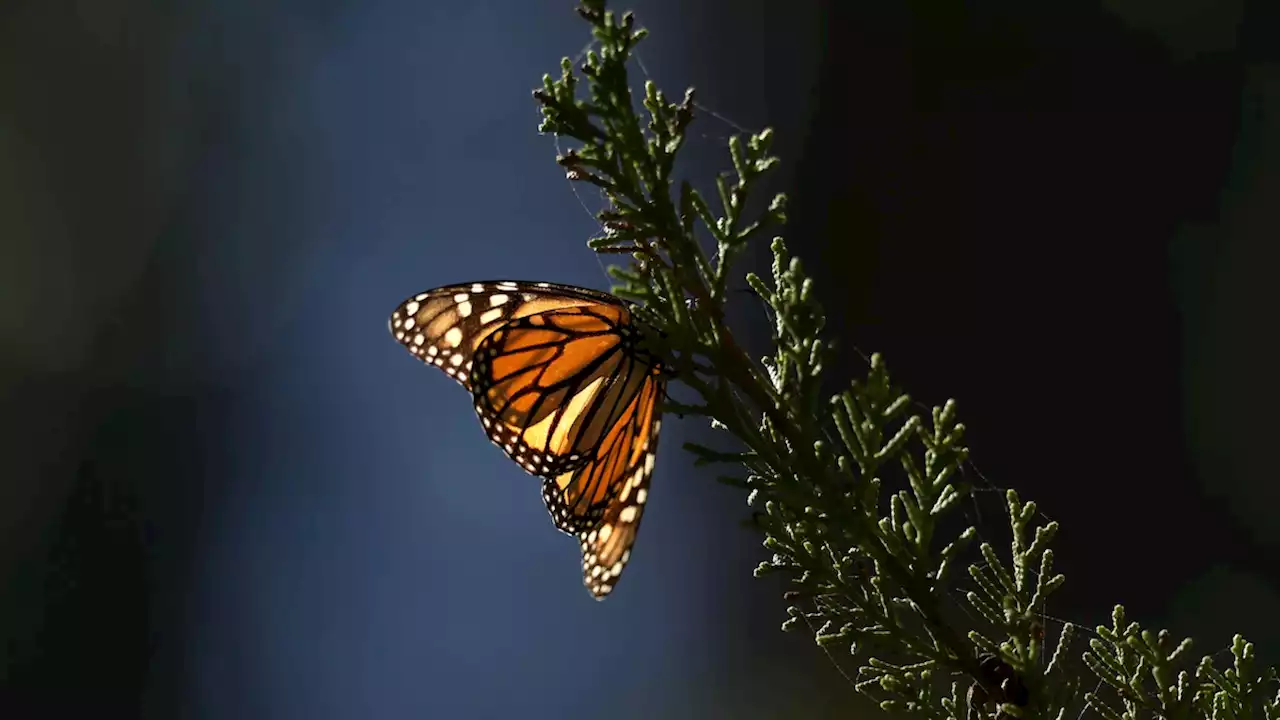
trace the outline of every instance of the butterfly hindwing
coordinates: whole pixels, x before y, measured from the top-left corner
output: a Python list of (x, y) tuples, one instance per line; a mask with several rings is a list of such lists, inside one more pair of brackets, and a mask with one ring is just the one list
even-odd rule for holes
[(639, 419), (646, 431), (638, 437), (632, 456), (640, 458), (615, 480), (619, 487), (600, 522), (593, 528), (579, 532), (580, 547), (583, 555), (582, 567), (584, 583), (594, 598), (601, 600), (611, 592), (629, 561), (648, 497), (649, 487), (655, 464), (661, 422), (659, 402), (664, 383), (659, 376), (654, 382), (655, 399), (648, 405)]
[[(545, 478), (543, 485), (543, 500), (558, 529), (576, 536), (597, 526), (636, 471), (643, 466), (646, 448), (657, 440), (650, 437), (663, 387), (662, 376), (650, 365), (639, 365), (630, 370), (639, 381), (638, 391), (622, 396), (626, 404), (585, 464), (558, 476)], [(614, 387), (625, 387), (621, 381)]]

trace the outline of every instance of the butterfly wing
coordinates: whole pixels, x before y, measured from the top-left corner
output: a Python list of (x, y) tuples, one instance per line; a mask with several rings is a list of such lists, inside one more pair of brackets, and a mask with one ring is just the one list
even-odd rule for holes
[[(631, 429), (647, 379), (657, 372), (656, 363), (637, 349), (637, 334), (625, 307), (585, 305), (520, 317), (490, 334), (477, 350), (470, 379), (475, 409), (491, 439), (527, 471), (545, 478), (556, 478), (567, 496), (559, 506), (550, 508), (559, 528), (575, 535), (584, 525), (593, 526), (602, 516), (608, 501), (608, 481), (628, 463), (626, 444), (638, 431)], [(575, 479), (565, 477), (581, 468), (588, 471)]]
[(605, 308), (581, 306), (523, 317), (492, 333), (477, 352), (472, 375), (473, 396), (485, 427), (504, 439), (504, 448), (519, 462), (543, 465), (548, 452), (584, 461), (557, 473), (543, 473), (543, 499), (557, 528), (578, 538), (583, 555), (584, 583), (597, 600), (609, 594), (629, 559), (642, 515), (655, 460), (665, 382), (659, 362), (641, 350), (630, 318)]
[[(582, 567), (584, 583), (595, 599), (601, 600), (611, 592), (630, 558), (644, 509), (654, 468), (661, 421), (660, 401), (663, 395), (665, 383), (661, 375), (654, 374), (646, 383), (633, 424), (640, 431), (632, 434), (626, 447), (631, 461), (621, 473), (610, 477), (609, 487), (616, 489), (601, 521), (593, 528), (578, 533), (583, 559)], [(579, 473), (587, 472), (584, 467)]]
[(465, 387), (470, 388), (469, 377), (474, 354), (480, 343), (494, 331), (514, 319), (563, 308), (590, 305), (624, 307), (616, 297), (602, 292), (545, 282), (491, 281), (445, 286), (417, 294), (401, 302), (389, 319), (389, 329), (394, 338), (412, 354), (423, 362), (438, 367)]
[(423, 362), (435, 365), (472, 392), (475, 407), (488, 436), (528, 472), (543, 477), (543, 498), (558, 529), (578, 537), (583, 555), (584, 584), (598, 600), (609, 594), (630, 558), (654, 466), (665, 380), (658, 361), (637, 348), (638, 335), (627, 307), (612, 295), (563, 285), (504, 281), (448, 286), (421, 293), (402, 302), (388, 321), (393, 337)]
[(663, 392), (662, 376), (650, 365), (638, 364), (629, 371), (640, 383), (632, 385), (630, 377), (616, 382), (613, 387), (625, 390), (618, 399), (623, 411), (612, 419), (605, 434), (582, 466), (555, 476), (545, 477), (543, 485), (543, 499), (558, 529), (576, 536), (597, 526), (626, 483), (643, 465), (645, 449), (650, 442), (655, 410)]

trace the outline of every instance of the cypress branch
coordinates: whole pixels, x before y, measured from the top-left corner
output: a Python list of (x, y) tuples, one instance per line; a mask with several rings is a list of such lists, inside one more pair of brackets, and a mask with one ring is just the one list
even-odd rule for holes
[[(1063, 626), (1049, 654), (1040, 615), (1048, 598), (1066, 579), (1051, 573), (1057, 522), (1039, 523), (1036, 506), (1009, 489), (1004, 496), (1012, 540), (1006, 554), (984, 541), (973, 554), (974, 527), (946, 538), (938, 521), (957, 511), (957, 501), (973, 492), (958, 471), (969, 456), (955, 402), (949, 401), (926, 417), (912, 415), (910, 398), (892, 383), (883, 357), (872, 355), (869, 372), (831, 399), (820, 397), (820, 381), (834, 346), (822, 334), (825, 318), (800, 259), (791, 256), (781, 236), (772, 237), (772, 277), (745, 276), (774, 319), (774, 352), (759, 363), (744, 353), (725, 321), (726, 287), (734, 261), (748, 243), (786, 222), (786, 197), (778, 194), (758, 217), (744, 216), (756, 182), (779, 162), (770, 152), (772, 130), (729, 139), (728, 160), (734, 172), (716, 177), (718, 211), (690, 184), (671, 175), (695, 112), (692, 89), (674, 102), (652, 82), (645, 82), (641, 115), (634, 107), (627, 60), (646, 33), (629, 13), (607, 11), (605, 0), (581, 0), (577, 8), (597, 41), (579, 68), (564, 58), (557, 78), (547, 74), (534, 96), (542, 110), (540, 130), (581, 144), (557, 158), (570, 180), (598, 186), (610, 203), (598, 216), (606, 234), (589, 241), (597, 253), (632, 257), (626, 268), (611, 268), (616, 294), (642, 303), (641, 316), (662, 332), (663, 351), (677, 377), (699, 395), (700, 404), (669, 404), (676, 411), (709, 417), (726, 436), (724, 449), (685, 444), (697, 463), (742, 465), (742, 472), (720, 480), (744, 489), (772, 559), (757, 566), (756, 575), (783, 572), (791, 579), (784, 630), (808, 629), (821, 647), (847, 646), (861, 664), (855, 687), (889, 711), (931, 718), (1009, 717), (1071, 719), (1084, 715), (1119, 720), (1147, 717), (1280, 720), (1280, 683), (1275, 668), (1257, 669), (1253, 645), (1235, 636), (1230, 667), (1219, 668), (1210, 655), (1189, 666), (1190, 643), (1125, 622), (1124, 607), (1116, 605), (1110, 627), (1100, 626), (1086, 648), (1074, 647), (1075, 625)], [(964, 627), (943, 614), (953, 597), (962, 597), (975, 612)], [(697, 238), (700, 223), (716, 246), (709, 256)], [(968, 562), (966, 574), (953, 567)]]

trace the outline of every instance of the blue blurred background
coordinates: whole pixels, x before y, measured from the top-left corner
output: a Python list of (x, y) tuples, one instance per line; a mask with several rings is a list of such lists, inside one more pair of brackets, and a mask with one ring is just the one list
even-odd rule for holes
[[(588, 39), (568, 0), (530, 2), (11, 0), (0, 10), (0, 390), (0, 574), (0, 709), (7, 717), (466, 718), (720, 718), (843, 717), (867, 711), (832, 663), (802, 637), (781, 635), (779, 585), (750, 577), (761, 553), (741, 496), (693, 467), (678, 445), (705, 433), (703, 423), (668, 421), (643, 532), (625, 579), (606, 603), (594, 603), (581, 586), (575, 542), (551, 530), (534, 482), (489, 445), (456, 385), (413, 360), (386, 335), (386, 316), (403, 296), (445, 283), (518, 277), (608, 288), (600, 263), (585, 247), (600, 199), (565, 182), (528, 92)], [(777, 127), (785, 165), (773, 187), (793, 194), (793, 243), (818, 274), (844, 354), (833, 383), (862, 370), (854, 348), (883, 351), (913, 394), (928, 403), (959, 397), (979, 465), (995, 484), (1018, 487), (1066, 525), (1058, 557), (1071, 582), (1050, 613), (1094, 625), (1121, 601), (1140, 619), (1197, 635), (1205, 652), (1242, 630), (1266, 648), (1277, 648), (1277, 475), (1265, 449), (1276, 430), (1275, 283), (1280, 216), (1280, 82), (1272, 5), (1246, 2), (966, 3), (858, 7), (829, 0), (630, 2), (653, 36), (640, 47), (646, 71), (672, 94), (696, 85), (700, 103), (732, 120), (698, 120), (685, 168), (704, 186), (726, 162), (721, 147), (733, 124)], [(764, 316), (746, 302), (735, 317), (757, 348), (768, 337)], [(999, 516), (986, 515), (984, 534), (1002, 543)]]

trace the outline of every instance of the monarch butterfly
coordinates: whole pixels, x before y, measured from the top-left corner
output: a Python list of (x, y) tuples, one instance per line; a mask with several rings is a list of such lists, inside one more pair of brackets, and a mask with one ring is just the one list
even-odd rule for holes
[(489, 439), (529, 473), (542, 478), (542, 497), (556, 527), (580, 540), (584, 584), (597, 600), (610, 594), (631, 556), (655, 463), (666, 377), (661, 361), (646, 349), (649, 331), (635, 319), (628, 305), (611, 294), (554, 283), (503, 281), (450, 285), (420, 293), (403, 301), (391, 315), (388, 326), (395, 339), (421, 361), (440, 368), (471, 392), (474, 408)]

